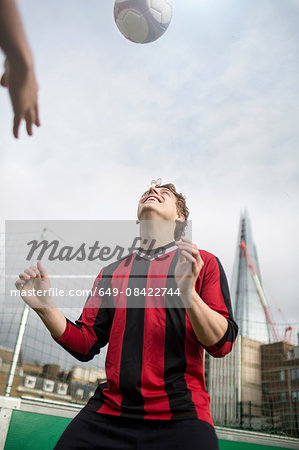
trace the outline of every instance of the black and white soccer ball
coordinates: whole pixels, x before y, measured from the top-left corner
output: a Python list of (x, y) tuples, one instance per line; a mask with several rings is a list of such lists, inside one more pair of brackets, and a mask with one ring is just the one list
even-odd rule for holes
[(132, 42), (139, 43), (147, 43), (155, 41), (164, 34), (170, 23), (172, 16), (172, 5), (171, 0), (115, 0), (114, 11), (114, 18), (117, 26), (123, 35)]

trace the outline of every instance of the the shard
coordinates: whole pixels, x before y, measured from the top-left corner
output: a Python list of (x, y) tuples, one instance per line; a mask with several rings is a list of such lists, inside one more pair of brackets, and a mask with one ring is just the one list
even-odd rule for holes
[(241, 215), (231, 286), (231, 293), (234, 317), (239, 327), (239, 333), (232, 352), (224, 358), (216, 358), (206, 357), (207, 369), (208, 390), (211, 395), (211, 409), (214, 422), (218, 425), (245, 426), (252, 426), (258, 429), (263, 426), (262, 409), (262, 391), (260, 347), (264, 344), (270, 342), (270, 336), (271, 322), (269, 325), (269, 312), (266, 299), (263, 292), (261, 277), (256, 247), (253, 241), (248, 213), (244, 211)]
[[(256, 247), (252, 237), (251, 227), (249, 217), (246, 209), (241, 215), (233, 273), (231, 287), (231, 294), (235, 319), (239, 326), (239, 335), (266, 343), (270, 343), (270, 329), (266, 315), (267, 308), (263, 305), (261, 292), (257, 288), (256, 280), (254, 279), (252, 271), (255, 270), (257, 276), (257, 280), (262, 284), (259, 264)], [(247, 251), (247, 256), (244, 250), (245, 247)]]

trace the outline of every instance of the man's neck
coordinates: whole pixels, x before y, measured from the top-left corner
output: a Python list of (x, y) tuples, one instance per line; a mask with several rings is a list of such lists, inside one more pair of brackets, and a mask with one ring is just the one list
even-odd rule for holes
[(146, 250), (149, 249), (155, 249), (166, 245), (174, 241), (175, 221), (157, 220), (140, 220), (140, 227), (141, 247)]

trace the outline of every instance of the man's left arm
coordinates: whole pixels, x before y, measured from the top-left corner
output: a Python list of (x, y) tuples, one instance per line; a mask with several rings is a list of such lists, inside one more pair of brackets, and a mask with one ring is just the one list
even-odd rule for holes
[[(183, 281), (183, 276), (176, 276), (176, 280), (179, 287), (181, 297), (186, 306), (187, 313), (194, 331), (198, 340), (209, 353), (215, 357), (221, 357), (230, 352), (237, 335), (238, 327), (233, 318), (228, 285), (224, 271), (219, 260), (214, 256), (210, 254), (204, 262), (195, 244), (184, 239), (177, 243), (179, 250), (179, 257), (177, 273), (183, 273), (182, 268), (184, 264), (189, 273), (189, 284)], [(199, 275), (202, 271), (202, 284), (199, 294)], [(191, 281), (190, 278), (190, 268), (192, 268)]]

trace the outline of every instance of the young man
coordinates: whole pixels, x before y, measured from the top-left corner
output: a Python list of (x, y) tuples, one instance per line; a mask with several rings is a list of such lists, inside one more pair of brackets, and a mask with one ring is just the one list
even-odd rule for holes
[[(237, 326), (233, 319), (228, 288), (225, 275), (219, 260), (214, 256), (181, 237), (189, 214), (184, 197), (178, 193), (172, 184), (152, 186), (140, 199), (137, 212), (143, 247), (134, 253), (104, 268), (96, 279), (94, 286), (95, 294), (89, 297), (79, 319), (75, 324), (64, 317), (58, 309), (52, 306), (50, 298), (34, 299), (24, 296), (24, 300), (34, 307), (56, 341), (80, 361), (90, 360), (109, 342), (106, 363), (107, 384), (99, 386), (94, 395), (67, 428), (56, 445), (55, 449), (143, 449), (180, 450), (191, 449), (216, 450), (218, 445), (209, 407), (209, 396), (206, 391), (204, 377), (204, 348), (214, 357), (221, 357), (230, 352), (237, 334)], [(32, 267), (21, 274), (15, 286), (24, 292), (28, 288), (45, 289), (49, 288), (49, 280), (43, 267), (38, 263), (37, 267)], [(109, 289), (118, 294), (113, 297), (105, 294)]]

